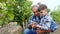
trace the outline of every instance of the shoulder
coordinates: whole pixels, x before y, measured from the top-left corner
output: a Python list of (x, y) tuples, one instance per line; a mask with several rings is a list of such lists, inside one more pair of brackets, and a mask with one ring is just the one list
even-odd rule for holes
[(50, 14), (47, 14), (44, 18), (48, 20), (49, 21), (51, 21), (52, 20), (52, 16), (51, 18)]
[(30, 18), (33, 18), (35, 16), (33, 15), (32, 14)]
[(35, 15), (33, 15), (29, 18), (32, 19), (36, 18), (35, 17)]

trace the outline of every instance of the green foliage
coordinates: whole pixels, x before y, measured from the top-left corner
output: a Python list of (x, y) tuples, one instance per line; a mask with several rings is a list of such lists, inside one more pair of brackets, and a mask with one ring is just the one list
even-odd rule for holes
[(13, 12), (11, 8), (9, 10), (9, 8), (5, 2), (0, 2), (0, 25), (7, 24), (8, 24), (8, 22), (13, 20), (14, 16)]
[[(14, 5), (14, 12), (15, 18), (14, 16), (14, 21), (17, 21), (18, 23), (18, 24), (22, 25), (22, 22), (26, 21), (24, 20), (28, 20), (28, 18), (29, 18), (31, 14), (31, 10), (30, 7), (32, 3), (26, 0), (19, 0), (17, 1), (18, 3), (17, 2), (18, 6)], [(28, 3), (29, 3), (29, 4), (28, 5)]]
[(17, 23), (20, 25), (22, 25), (22, 21), (23, 22), (26, 20), (28, 20), (32, 13), (31, 14), (31, 9), (30, 9), (32, 2), (31, 1), (23, 0), (3, 0), (5, 1), (1, 0), (0, 1), (0, 25), (3, 24), (8, 24), (8, 22), (13, 21), (19, 22)]
[(58, 6), (57, 9), (54, 9), (51, 14), (52, 17), (56, 22), (60, 22), (60, 6)]

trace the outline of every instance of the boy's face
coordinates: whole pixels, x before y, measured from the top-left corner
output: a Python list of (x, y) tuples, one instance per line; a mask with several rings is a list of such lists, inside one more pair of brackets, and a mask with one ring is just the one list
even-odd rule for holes
[(48, 9), (45, 9), (40, 11), (40, 15), (44, 16), (47, 15)]

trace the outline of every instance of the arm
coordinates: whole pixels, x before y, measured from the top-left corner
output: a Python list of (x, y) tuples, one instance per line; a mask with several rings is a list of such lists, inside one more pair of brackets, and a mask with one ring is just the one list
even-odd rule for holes
[(32, 28), (33, 25), (34, 29), (36, 24), (37, 24), (34, 19), (34, 16), (31, 16), (29, 20), (29, 23), (27, 24), (28, 26), (26, 27), (31, 28)]
[(50, 28), (51, 23), (46, 23), (41, 26), (39, 27), (44, 30), (49, 30)]
[(49, 30), (50, 28), (51, 23), (52, 19), (50, 16), (47, 16), (41, 19), (40, 28), (44, 30)]
[(30, 28), (31, 28), (31, 24), (33, 20), (33, 16), (31, 16), (28, 22), (27, 27)]
[(51, 31), (52, 32), (53, 32), (58, 28), (56, 23), (50, 18), (46, 23), (41, 26), (40, 24), (40, 28), (46, 30), (50, 29)]
[(57, 28), (58, 28), (56, 23), (53, 21), (51, 21), (51, 25), (50, 29), (51, 27), (51, 32), (55, 32), (53, 31), (57, 30)]

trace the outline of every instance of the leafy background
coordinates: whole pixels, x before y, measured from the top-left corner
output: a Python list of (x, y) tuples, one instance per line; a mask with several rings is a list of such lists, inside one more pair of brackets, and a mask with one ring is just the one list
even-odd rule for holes
[[(26, 20), (27, 22), (29, 18), (32, 14), (31, 10), (31, 6), (32, 2), (31, 1), (23, 0), (0, 0), (0, 25), (2, 26), (8, 24), (10, 22), (16, 22), (20, 25), (23, 26), (23, 24), (26, 24)], [(53, 11), (51, 11), (51, 15), (54, 20), (54, 21), (59, 22), (60, 22), (60, 5), (56, 7), (58, 8), (56, 9), (55, 7)]]

